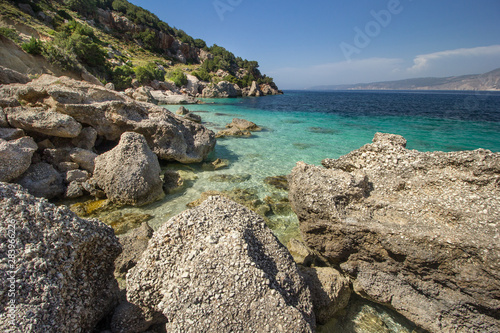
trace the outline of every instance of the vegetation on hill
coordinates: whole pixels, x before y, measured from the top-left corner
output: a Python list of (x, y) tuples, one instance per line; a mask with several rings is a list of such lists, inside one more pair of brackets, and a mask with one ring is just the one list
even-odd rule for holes
[[(195, 39), (182, 30), (170, 26), (161, 20), (154, 14), (125, 0), (13, 0), (0, 2), (0, 16), (16, 23), (26, 25), (37, 31), (31, 36), (23, 35), (11, 28), (0, 27), (0, 34), (16, 42), (28, 53), (45, 57), (48, 61), (64, 70), (77, 72), (86, 69), (104, 83), (113, 82), (117, 89), (125, 89), (131, 86), (134, 78), (143, 85), (153, 80), (171, 79), (179, 87), (187, 83), (186, 72), (190, 72), (201, 80), (216, 83), (222, 79), (238, 84), (242, 88), (250, 86), (253, 81), (260, 83), (271, 83), (273, 79), (260, 73), (258, 63), (237, 57), (232, 53), (221, 46), (215, 45), (208, 47), (203, 39)], [(103, 16), (111, 17), (112, 12), (114, 19), (118, 18), (122, 24), (107, 25), (103, 20)], [(204, 57), (198, 57), (203, 49)]]

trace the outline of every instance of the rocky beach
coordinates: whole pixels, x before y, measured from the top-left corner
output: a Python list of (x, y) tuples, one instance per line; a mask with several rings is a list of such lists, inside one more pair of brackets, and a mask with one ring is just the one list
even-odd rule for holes
[[(242, 140), (264, 129), (254, 123), (237, 117), (216, 135), (183, 107), (178, 115), (151, 103), (139, 101), (104, 87), (67, 78), (44, 75), (29, 82), (4, 84), (0, 89), (2, 113), (1, 168), (2, 231), (0, 272), (3, 291), (15, 284), (15, 315), (13, 321), (2, 321), (2, 330), (44, 332), (48, 330), (86, 332), (199, 332), (259, 331), (264, 332), (311, 332), (350, 326), (341, 319), (361, 297), (394, 311), (396, 331), (413, 330), (435, 332), (491, 332), (499, 329), (499, 280), (500, 154), (484, 150), (452, 152), (422, 152), (406, 149), (406, 140), (399, 135), (376, 133), (373, 142), (336, 159), (324, 159), (322, 167), (299, 162), (287, 177), (269, 177), (265, 180), (280, 191), (288, 191), (288, 199), (255, 200), (243, 190), (206, 192), (184, 212), (164, 221), (155, 231), (148, 226), (147, 215), (120, 213), (120, 207), (143, 206), (162, 200), (170, 193), (183, 190), (182, 170), (163, 173), (160, 163), (202, 163), (204, 171), (228, 167), (222, 158), (206, 162), (218, 140)], [(47, 201), (64, 198), (82, 201), (71, 208), (82, 216), (88, 216), (88, 209), (112, 209), (122, 218), (134, 219), (136, 228), (113, 226), (115, 231), (97, 219), (82, 219), (64, 205), (57, 206)], [(270, 214), (280, 214), (291, 209), (299, 218), (300, 234), (283, 244), (273, 235)], [(8, 317), (11, 298), (5, 291), (1, 296), (2, 315)], [(221, 181), (234, 181), (228, 176)]]
[(246, 60), (215, 44), (211, 46), (160, 20), (156, 15), (127, 1), (25, 1), (0, 1), (0, 332), (150, 333), (183, 332), (452, 333), (500, 333), (500, 115), (497, 70), (488, 74), (445, 79), (458, 86), (492, 88), (488, 94), (457, 92), (333, 92), (281, 91), (272, 78), (260, 72), (258, 62)]

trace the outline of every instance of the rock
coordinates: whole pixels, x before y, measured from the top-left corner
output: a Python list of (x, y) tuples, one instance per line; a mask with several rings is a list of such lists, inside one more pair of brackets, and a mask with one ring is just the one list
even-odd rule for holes
[(212, 176), (208, 179), (212, 182), (216, 182), (237, 183), (241, 183), (247, 181), (252, 178), (250, 174), (240, 174), (236, 175), (228, 174), (219, 174), (217, 175)]
[(65, 179), (67, 183), (70, 183), (74, 181), (80, 182), (85, 182), (90, 176), (88, 172), (83, 170), (71, 170), (66, 173), (66, 175)]
[(71, 181), (66, 189), (64, 196), (66, 198), (72, 199), (76, 198), (81, 197), (85, 194), (84, 189), (82, 183), (78, 181)]
[(11, 84), (16, 83), (25, 84), (29, 82), (30, 80), (27, 76), (16, 71), (5, 67), (0, 65), (0, 85), (3, 84)]
[(31, 109), (35, 106), (45, 112), (56, 113), (65, 117), (70, 116), (84, 127), (91, 127), (97, 131), (97, 135), (108, 141), (118, 141), (123, 132), (132, 131), (143, 134), (151, 148), (161, 159), (178, 161), (184, 163), (197, 163), (203, 161), (215, 147), (215, 134), (202, 125), (194, 123), (177, 116), (165, 109), (151, 104), (137, 102), (124, 94), (82, 81), (78, 81), (65, 77), (56, 77), (42, 74), (39, 78), (25, 85), (13, 84), (0, 87), (0, 110), (8, 114), (14, 113), (20, 108)]
[(79, 202), (70, 206), (70, 209), (81, 217), (95, 217), (99, 215), (104, 212), (111, 211), (117, 208), (111, 201), (107, 199), (101, 200), (91, 200), (83, 202)]
[(260, 84), (260, 89), (263, 95), (276, 95), (280, 94), (279, 89), (278, 91), (277, 87), (274, 87), (268, 84), (262, 84), (261, 86)]
[(80, 134), (71, 141), (74, 146), (82, 149), (90, 151), (94, 148), (97, 138), (97, 132), (94, 128), (90, 127), (86, 127), (81, 130)]
[[(11, 320), (0, 320), (0, 330), (4, 332), (91, 332), (96, 325), (115, 305), (117, 285), (113, 275), (114, 260), (121, 251), (120, 245), (110, 228), (97, 220), (87, 220), (79, 218), (65, 206), (56, 206), (43, 199), (34, 198), (19, 186), (1, 183), (0, 188), (0, 245), (0, 289), (5, 292), (0, 293), (0, 306), (6, 315), (12, 298), (8, 296), (13, 276), (15, 280), (15, 326), (10, 326)], [(14, 268), (10, 259), (12, 248), (16, 251)]]
[(165, 91), (159, 90), (154, 90), (150, 91), (150, 93), (151, 97), (158, 102), (154, 104), (162, 105), (167, 104), (168, 104), (169, 99), (169, 95), (164, 92)]
[(187, 74), (189, 75), (186, 75), (187, 79), (187, 82), (186, 89), (189, 94), (196, 96), (196, 95), (201, 92), (199, 91), (200, 85), (199, 83), (200, 81), (196, 76)]
[(57, 166), (58, 170), (61, 172), (65, 172), (73, 170), (79, 169), (79, 165), (77, 163), (71, 162), (60, 162)]
[(133, 98), (138, 101), (143, 102), (155, 104), (158, 104), (158, 100), (155, 99), (152, 95), (150, 90), (143, 86), (138, 88), (137, 88), (132, 95), (132, 99)]
[(325, 266), (325, 262), (320, 259), (320, 255), (316, 252), (305, 245), (303, 242), (296, 239), (291, 239), (287, 244), (287, 248), (292, 256), (295, 262), (300, 265), (307, 267), (313, 266)]
[(257, 97), (262, 96), (264, 95), (256, 81), (253, 81), (251, 85), (250, 90), (247, 92), (247, 96), (253, 96)]
[(225, 159), (221, 159), (219, 158), (212, 162), (203, 163), (202, 168), (203, 170), (210, 171), (218, 170), (220, 169), (227, 168), (230, 164), (229, 160)]
[(254, 123), (245, 119), (233, 118), (232, 122), (231, 123), (226, 125), (227, 128), (236, 128), (243, 131), (247, 130), (250, 131), (259, 131), (262, 129), (259, 127)]
[(112, 90), (116, 90), (115, 87), (115, 85), (111, 82), (107, 83), (104, 87), (107, 89)]
[(51, 140), (47, 139), (37, 142), (38, 149), (42, 150), (49, 149), (55, 149), (55, 145), (53, 144)]
[(237, 128), (233, 127), (219, 131), (215, 137), (218, 138), (223, 138), (227, 136), (247, 136), (247, 137), (252, 135), (250, 131), (246, 130), (243, 131)]
[(171, 194), (180, 190), (183, 188), (184, 182), (179, 172), (171, 170), (167, 170), (164, 174), (163, 187), (163, 191), (167, 194)]
[(189, 110), (184, 107), (185, 106), (180, 106), (176, 112), (177, 115), (181, 115), (183, 116), (189, 113)]
[(65, 193), (65, 188), (63, 184), (63, 177), (49, 164), (41, 162), (43, 163), (32, 164), (22, 176), (15, 181), (25, 188), (33, 196), (50, 199), (61, 196)]
[(77, 163), (80, 167), (89, 172), (92, 173), (94, 172), (95, 164), (95, 159), (96, 159), (98, 155), (88, 150), (83, 149), (79, 148), (72, 148), (69, 155), (71, 159), (74, 163)]
[(349, 279), (343, 276), (336, 270), (330, 267), (302, 267), (300, 271), (311, 291), (312, 299), (317, 322), (320, 324), (324, 324), (334, 317), (335, 314), (346, 307), (350, 298), (351, 292)]
[(25, 135), (24, 131), (22, 129), (10, 128), (0, 128), (0, 139), (2, 139), (8, 141), (15, 140), (24, 137)]
[(196, 98), (186, 95), (179, 95), (175, 94), (177, 95), (165, 95), (165, 96), (160, 102), (159, 100), (159, 104), (164, 104), (168, 105), (175, 104), (173, 105), (186, 104), (198, 104), (199, 102)]
[(45, 110), (40, 107), (27, 108), (21, 107), (14, 108), (3, 109), (7, 111), (7, 117), (9, 124), (13, 127), (20, 128), (24, 130), (52, 136), (68, 138), (73, 138), (78, 136), (82, 128), (81, 124), (76, 121), (73, 117), (49, 110)]
[(117, 210), (109, 213), (103, 214), (95, 214), (100, 220), (113, 228), (115, 232), (115, 235), (121, 235), (139, 227), (145, 222), (149, 221), (153, 216), (148, 214), (138, 213), (125, 213), (121, 211)]
[(133, 132), (126, 132), (122, 136), (118, 145), (110, 151), (96, 157), (94, 174), (93, 178), (101, 189), (103, 189), (109, 199), (116, 203), (126, 205), (142, 205), (150, 203), (157, 200), (163, 195), (162, 186), (162, 182), (160, 178), (160, 166), (157, 158), (148, 146), (144, 136)]
[(278, 189), (282, 189), (288, 191), (289, 187), (288, 188), (288, 183), (287, 176), (273, 176), (269, 177), (266, 177), (264, 180), (265, 183), (270, 185)]
[(189, 112), (183, 117), (186, 119), (197, 123), (201, 123), (202, 119), (199, 115)]
[(293, 212), (291, 208), (291, 206), (287, 197), (282, 197), (278, 195), (275, 195), (271, 196), (267, 196), (264, 198), (264, 202), (266, 202), (271, 209), (272, 213), (276, 215), (288, 215), (293, 214)]
[(115, 261), (115, 275), (124, 278), (126, 273), (137, 264), (142, 254), (146, 250), (149, 240), (153, 234), (153, 229), (145, 222), (143, 222), (140, 227), (132, 230), (126, 234), (119, 236), (119, 240), (123, 250), (122, 252)]
[(216, 138), (221, 138), (227, 136), (251, 136), (251, 131), (259, 131), (262, 129), (255, 124), (255, 123), (242, 119), (237, 118), (233, 118), (232, 122), (226, 125), (226, 129), (222, 130), (217, 133)]
[(199, 199), (189, 203), (186, 206), (190, 208), (199, 206), (199, 205), (212, 196), (221, 196), (229, 199), (244, 206), (258, 214), (262, 217), (265, 217), (271, 210), (268, 204), (259, 199), (258, 195), (256, 190), (250, 189), (237, 189), (239, 188), (228, 191), (207, 191), (202, 193)]
[(127, 274), (127, 300), (140, 307), (146, 316), (161, 312), (168, 318), (167, 331), (198, 331), (223, 332), (238, 331), (259, 332), (279, 330), (286, 332), (314, 332), (314, 321), (310, 293), (286, 249), (280, 244), (261, 218), (240, 205), (220, 197), (211, 197), (198, 207), (187, 211), (169, 220), (154, 234), (140, 260)]
[(0, 128), (3, 128), (10, 127), (7, 120), (5, 113), (2, 107), (0, 107)]
[(241, 89), (236, 85), (226, 81), (222, 81), (215, 85), (210, 85), (203, 90), (202, 95), (205, 98), (232, 98), (237, 97), (242, 95)]
[(61, 163), (66, 162), (70, 162), (71, 158), (70, 153), (71, 153), (71, 149), (67, 148), (45, 148), (43, 151), (43, 158), (46, 162), (55, 166), (59, 166)]
[(165, 324), (168, 320), (161, 314), (155, 313), (148, 316), (144, 314), (140, 307), (125, 301), (120, 304), (115, 310), (111, 322), (111, 332), (115, 333), (126, 333), (147, 332), (150, 327), (155, 324)]
[(450, 332), (461, 331), (487, 332), (500, 331), (500, 321), (496, 315), (500, 306), (500, 244), (497, 239), (500, 213), (500, 154), (484, 150), (457, 152), (422, 152), (404, 149), (406, 141), (400, 135), (376, 134), (373, 142), (336, 160), (329, 159), (322, 162), (325, 168), (298, 163), (289, 177), (290, 189), (289, 195), (292, 206), (299, 218), (301, 232), (306, 244), (324, 255), (330, 263), (338, 265), (353, 278), (353, 287), (358, 294), (382, 304), (386, 304), (428, 331)]
[(31, 137), (25, 137), (11, 141), (6, 141), (0, 138), (0, 182), (8, 182), (20, 176), (28, 169), (31, 164), (33, 154), (37, 149), (37, 145)]

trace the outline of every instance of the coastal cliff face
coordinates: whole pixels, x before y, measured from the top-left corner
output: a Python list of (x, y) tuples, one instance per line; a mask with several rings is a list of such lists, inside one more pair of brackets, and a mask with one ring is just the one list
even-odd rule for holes
[(491, 332), (500, 330), (500, 220), (500, 154), (484, 150), (445, 153), (441, 152), (421, 152), (405, 149), (406, 141), (402, 136), (377, 133), (373, 142), (336, 160), (328, 159), (323, 161), (323, 168), (299, 162), (289, 177), (291, 203), (300, 220), (300, 229), (305, 242), (352, 278), (354, 291), (366, 298), (393, 308), (423, 328), (433, 332)]

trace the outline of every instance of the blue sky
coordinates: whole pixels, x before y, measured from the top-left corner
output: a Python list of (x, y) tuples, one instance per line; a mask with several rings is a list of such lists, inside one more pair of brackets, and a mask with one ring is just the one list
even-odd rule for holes
[(482, 73), (500, 67), (500, 0), (317, 0), (313, 2), (290, 0), (179, 0), (175, 1), (159, 0), (131, 1), (131, 2), (151, 11), (170, 25), (183, 30), (195, 38), (201, 38), (211, 45), (215, 43), (244, 58), (258, 61), (262, 72), (273, 77), (281, 89), (302, 89), (317, 85), (359, 83), (433, 76), (447, 76)]

